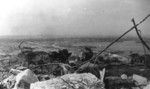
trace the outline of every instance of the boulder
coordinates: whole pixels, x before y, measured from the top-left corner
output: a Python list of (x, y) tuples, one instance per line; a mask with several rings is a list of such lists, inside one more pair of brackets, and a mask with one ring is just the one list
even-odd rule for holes
[(102, 89), (104, 88), (104, 84), (94, 75), (90, 73), (84, 73), (82, 74), (67, 74), (60, 77), (54, 78), (49, 80), (43, 81), (32, 83), (31, 82), (30, 89)]
[(135, 82), (136, 85), (147, 85), (148, 83), (148, 82), (147, 78), (141, 76), (136, 74), (133, 74), (133, 77), (132, 77)]
[(125, 74), (122, 74), (121, 77), (121, 79), (127, 79), (129, 77)]
[[(25, 69), (27, 70), (22, 71), (16, 75), (11, 76), (6, 80), (2, 82), (8, 83), (8, 89), (104, 89), (104, 85), (103, 78), (104, 80), (105, 68), (102, 72), (101, 70), (101, 79), (99, 79), (94, 75), (90, 73), (85, 73), (79, 74), (73, 73), (75, 74), (67, 74), (56, 78), (48, 79), (50, 80), (40, 81), (38, 80), (36, 75), (29, 69)], [(12, 81), (10, 80), (15, 81), (9, 85), (8, 81)]]
[(11, 75), (9, 76), (5, 79), (2, 81), (2, 85), (8, 89), (12, 88), (14, 86), (15, 82), (15, 75)]
[[(21, 87), (21, 83), (25, 82), (29, 84), (32, 83), (39, 81), (38, 80), (38, 79), (34, 73), (29, 69), (27, 69), (21, 72), (17, 75), (16, 76), (16, 82), (13, 89), (19, 89), (17, 88)], [(29, 86), (26, 86), (27, 84), (24, 85), (25, 88), (24, 89), (28, 89)], [(28, 88), (26, 88), (26, 87), (27, 87)]]

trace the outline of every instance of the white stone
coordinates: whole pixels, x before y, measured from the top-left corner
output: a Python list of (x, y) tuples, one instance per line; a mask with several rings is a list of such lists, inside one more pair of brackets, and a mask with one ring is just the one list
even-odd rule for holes
[(50, 79), (50, 80), (38, 82), (32, 83), (31, 82), (30, 89), (74, 89), (72, 88), (79, 89), (102, 89), (100, 88), (104, 86), (105, 85), (99, 86), (97, 86), (101, 84), (100, 80), (98, 79), (93, 75), (89, 73), (85, 73), (81, 74), (68, 74), (64, 75), (59, 78)]
[(150, 89), (150, 84), (147, 85), (147, 86), (142, 89)]
[(31, 84), (29, 83), (34, 83), (38, 81), (37, 77), (36, 76), (30, 69), (27, 69), (21, 72), (17, 75), (16, 76), (16, 81), (15, 85), (13, 89), (18, 89), (19, 85), (22, 80), (25, 81), (25, 82)]
[(122, 74), (121, 77), (123, 79), (127, 79), (128, 78), (126, 74)]
[(10, 75), (10, 76), (3, 80), (2, 83), (6, 88), (7, 86), (7, 89), (10, 89), (12, 85), (13, 86), (15, 82), (15, 75)]
[(23, 71), (16, 69), (11, 68), (13, 69), (10, 69), (9, 73), (12, 74), (16, 75), (21, 72)]
[(136, 82), (136, 85), (147, 85), (148, 83), (148, 82), (147, 78), (141, 76), (136, 74), (133, 74), (133, 78), (132, 76), (133, 80), (137, 81)]

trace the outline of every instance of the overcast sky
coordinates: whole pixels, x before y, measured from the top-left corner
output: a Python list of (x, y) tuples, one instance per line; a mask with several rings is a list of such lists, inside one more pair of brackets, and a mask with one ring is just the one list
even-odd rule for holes
[[(150, 0), (0, 0), (0, 35), (50, 35), (71, 36), (81, 36), (79, 35), (88, 36), (101, 36), (116, 35), (120, 35), (124, 32), (126, 31), (134, 25), (131, 21), (132, 18), (135, 18), (136, 23), (137, 22), (141, 21), (144, 17), (150, 13)], [(137, 28), (142, 30), (143, 35), (147, 35), (150, 34), (150, 18)], [(129, 34), (131, 35), (135, 35), (135, 31)]]

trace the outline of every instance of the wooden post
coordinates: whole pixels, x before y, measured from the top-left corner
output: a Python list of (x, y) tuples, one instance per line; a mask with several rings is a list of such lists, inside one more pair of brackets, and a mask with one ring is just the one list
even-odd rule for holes
[(138, 36), (141, 41), (150, 52), (150, 48), (149, 47), (145, 42), (140, 35), (138, 31), (137, 26), (133, 18), (132, 21), (134, 25), (134, 27)]
[[(150, 48), (149, 47), (142, 38), (139, 33), (134, 19), (132, 19), (133, 24), (137, 34), (143, 45), (150, 51)], [(146, 62), (148, 62), (146, 58), (145, 60), (146, 64), (147, 67), (147, 64), (150, 64)], [(145, 56), (146, 56), (146, 55), (145, 54)]]

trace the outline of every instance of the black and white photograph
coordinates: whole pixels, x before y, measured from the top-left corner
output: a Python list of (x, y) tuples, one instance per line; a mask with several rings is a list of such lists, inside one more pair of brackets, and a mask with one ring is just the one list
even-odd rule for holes
[(150, 0), (0, 0), (0, 89), (150, 89)]

